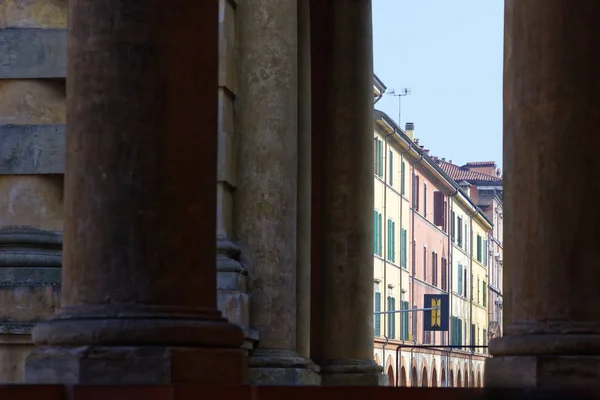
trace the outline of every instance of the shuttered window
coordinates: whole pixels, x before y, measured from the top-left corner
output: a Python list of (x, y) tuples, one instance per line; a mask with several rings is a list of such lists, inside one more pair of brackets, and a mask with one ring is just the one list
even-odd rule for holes
[[(388, 338), (393, 339), (395, 338), (395, 334), (396, 330), (395, 331), (396, 323), (396, 314), (394, 313), (385, 314), (388, 316), (388, 330), (387, 334)], [(388, 311), (390, 312), (395, 311), (395, 298), (391, 296), (388, 296)]]
[(374, 324), (375, 336), (380, 338), (381, 334), (381, 314), (379, 314), (381, 311), (381, 293), (376, 291), (375, 296), (375, 309)]
[(406, 194), (406, 187), (405, 168), (405, 163), (403, 160), (401, 163), (401, 194), (404, 195)]
[(389, 154), (389, 185), (392, 186), (393, 186), (394, 179), (393, 158), (393, 153), (390, 149)]
[(463, 269), (461, 264), (459, 262), (458, 267), (458, 275), (457, 280), (458, 286), (458, 290), (457, 292), (462, 295), (463, 291), (463, 276), (462, 278), (463, 273)]
[(395, 237), (395, 223), (392, 219), (388, 219), (388, 234), (387, 247), (388, 245), (387, 256), (388, 260), (395, 263), (395, 248), (396, 244)]
[(405, 229), (401, 229), (401, 266), (406, 269), (407, 267), (407, 230)]

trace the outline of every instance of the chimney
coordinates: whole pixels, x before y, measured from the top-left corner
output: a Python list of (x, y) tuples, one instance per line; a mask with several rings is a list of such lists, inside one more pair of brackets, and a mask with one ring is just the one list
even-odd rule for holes
[(414, 142), (418, 147), (419, 143), (419, 140), (420, 139), (416, 138), (415, 137)]
[(445, 162), (446, 160), (446, 158), (442, 157), (441, 160)]
[(448, 161), (451, 165), (452, 164), (452, 160), (451, 159)]
[(414, 123), (410, 122), (407, 122), (405, 125), (405, 132), (408, 137), (412, 140), (414, 137)]
[(424, 151), (428, 156), (430, 152), (430, 150), (428, 149), (424, 149)]

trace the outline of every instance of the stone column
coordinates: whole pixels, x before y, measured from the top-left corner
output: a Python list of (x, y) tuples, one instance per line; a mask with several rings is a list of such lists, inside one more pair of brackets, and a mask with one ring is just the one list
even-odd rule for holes
[(597, 163), (599, 146), (600, 106), (600, 58), (596, 51), (600, 38), (600, 1), (578, 1), (576, 8), (570, 0), (506, 0), (505, 7), (504, 123), (505, 210), (504, 317), (504, 337), (490, 341), (490, 352), (495, 358), (488, 360), (485, 374), (486, 386), (497, 386), (580, 389), (600, 386), (600, 310), (596, 301), (600, 288), (600, 270), (598, 266), (598, 226), (600, 211), (590, 196), (600, 189), (600, 168)]
[(297, 350), (300, 355), (306, 358), (310, 358), (311, 286), (311, 269), (312, 265), (311, 252), (312, 187), (312, 163), (311, 94), (310, 21), (310, 1), (298, 1), (298, 173), (297, 254)]
[(64, 157), (65, 90), (66, 58), (66, 3), (49, 0), (34, 0), (25, 2), (0, 2), (0, 305), (0, 383), (23, 383), (25, 360), (33, 347), (30, 336), (32, 327), (39, 321), (53, 314), (59, 302), (63, 209), (62, 204)]
[(218, 1), (106, 0), (78, 0), (69, 2), (69, 49), (67, 101), (68, 117), (65, 184), (65, 218), (61, 308), (54, 318), (35, 327), (32, 338), (39, 346), (28, 359), (26, 375), (29, 383), (131, 384), (200, 383), (243, 383), (245, 376), (245, 352), (240, 349), (244, 337), (239, 327), (229, 324), (217, 310), (215, 254), (216, 206), (218, 33)]
[(323, 385), (383, 385), (387, 379), (373, 359), (373, 230), (372, 211), (374, 202), (373, 183), (373, 103), (372, 92), (373, 72), (371, 0), (339, 0), (326, 2), (314, 1), (310, 5), (319, 8), (313, 12), (321, 14), (317, 29), (313, 30), (313, 43), (319, 58), (313, 67), (321, 73), (321, 84), (312, 94), (322, 99), (319, 117), (322, 125), (316, 135), (322, 135), (321, 210), (320, 276), (322, 293), (316, 301), (320, 301), (320, 333), (318, 353), (314, 359), (321, 367)]
[(218, 150), (217, 185), (217, 272), (218, 306), (225, 317), (242, 328), (245, 335), (245, 348), (251, 349), (258, 338), (257, 332), (250, 328), (249, 311), (249, 297), (247, 291), (247, 270), (240, 260), (241, 248), (233, 242), (233, 194), (237, 186), (236, 167), (236, 151), (234, 125), (234, 103), (237, 92), (237, 61), (235, 52), (236, 18), (236, 0), (219, 0), (219, 86), (218, 91), (219, 103)]
[(237, 30), (239, 69), (236, 128), (238, 144), (237, 187), (234, 200), (235, 235), (242, 248), (242, 258), (248, 266), (251, 315), (251, 325), (260, 332), (260, 342), (251, 357), (249, 374), (251, 383), (292, 385), (318, 383), (318, 375), (311, 363), (296, 352), (297, 206), (298, 122), (298, 41), (297, 0), (240, 0), (237, 9), (238, 22)]

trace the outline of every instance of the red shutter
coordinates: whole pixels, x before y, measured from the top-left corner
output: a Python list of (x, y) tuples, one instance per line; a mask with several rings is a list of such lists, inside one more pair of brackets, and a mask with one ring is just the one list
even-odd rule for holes
[(444, 195), (442, 191), (434, 191), (434, 224), (437, 226), (444, 227)]

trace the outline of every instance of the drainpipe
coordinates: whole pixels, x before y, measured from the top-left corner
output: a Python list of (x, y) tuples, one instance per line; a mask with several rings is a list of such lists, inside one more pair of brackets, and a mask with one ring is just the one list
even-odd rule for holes
[[(411, 302), (410, 306), (412, 310), (414, 304), (415, 288), (416, 259), (415, 232), (415, 206), (414, 202), (415, 196), (415, 166), (423, 161), (423, 154), (420, 154), (420, 159), (412, 164), (412, 185), (413, 189), (411, 194), (413, 199), (411, 231), (412, 244), (413, 252), (412, 263), (411, 280), (412, 284), (411, 297)], [(416, 327), (417, 323), (415, 322), (416, 314), (415, 312), (411, 312), (413, 319), (412, 327), (411, 331), (413, 332), (413, 340), (416, 344)], [(411, 362), (412, 360), (412, 353), (411, 355)], [(417, 191), (420, 188), (416, 188)]]
[[(453, 286), (453, 253), (452, 230), (452, 225), (455, 221), (450, 221), (450, 231), (448, 237), (448, 249), (447, 272), (448, 270), (447, 279), (447, 289), (449, 296), (449, 326), (451, 326), (452, 316), (452, 300), (453, 296), (452, 292)], [(448, 211), (449, 211), (447, 220), (453, 217), (452, 216), (453, 205), (454, 197), (458, 194), (458, 190), (453, 191), (455, 192), (448, 196)], [(451, 338), (450, 329), (447, 335), (447, 344), (450, 344)]]
[[(473, 302), (473, 291), (474, 287), (473, 282), (473, 275), (472, 271), (473, 263), (473, 218), (477, 215), (476, 211), (471, 213), (470, 224), (470, 246), (469, 253), (470, 257), (469, 261), (470, 269), (470, 288), (471, 286), (470, 293), (470, 309), (469, 320), (470, 324), (469, 328), (471, 345), (474, 345), (474, 339), (472, 334)], [(474, 349), (471, 349), (471, 353), (473, 353)]]
[[(383, 168), (384, 172), (383, 180), (384, 186), (383, 222), (385, 223), (383, 230), (383, 254), (382, 254), (384, 262), (383, 280), (384, 286), (384, 303), (383, 310), (384, 312), (388, 311), (388, 297), (387, 274), (388, 260), (387, 256), (388, 248), (386, 239), (388, 235), (387, 224), (387, 196), (388, 186), (387, 177), (388, 165), (387, 161), (389, 152), (388, 145), (388, 138), (395, 134), (395, 128), (393, 132), (384, 136), (384, 151), (383, 160), (384, 164)], [(387, 329), (389, 321), (389, 315), (391, 314), (384, 313), (384, 337), (386, 341), (382, 348), (382, 362), (384, 369), (384, 374), (388, 372), (385, 371), (386, 359), (385, 357), (386, 353), (386, 346), (389, 342), (389, 338), (387, 334)]]

